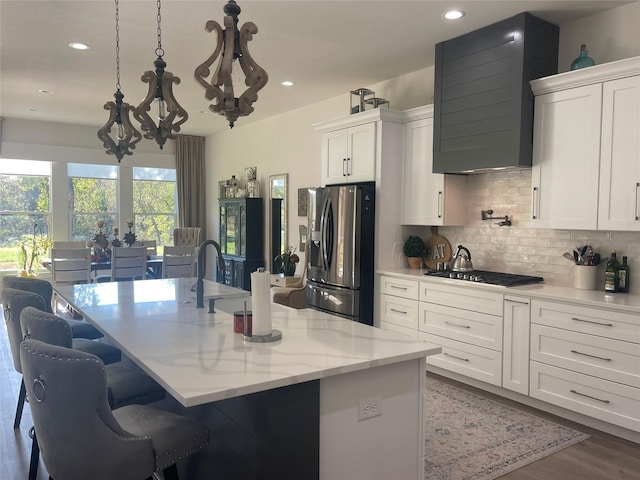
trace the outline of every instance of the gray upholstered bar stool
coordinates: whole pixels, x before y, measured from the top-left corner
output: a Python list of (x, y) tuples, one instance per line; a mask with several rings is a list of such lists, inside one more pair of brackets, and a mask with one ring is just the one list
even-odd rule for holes
[(30, 400), (36, 435), (44, 462), (52, 479), (141, 480), (150, 478), (154, 472), (162, 472), (165, 480), (177, 479), (176, 463), (202, 449), (208, 442), (209, 428), (188, 418), (142, 405), (130, 405), (112, 411), (109, 409), (105, 366), (96, 356), (26, 338), (21, 345), (20, 352), (25, 382)]
[[(139, 371), (117, 364), (113, 364), (105, 366), (109, 407), (113, 409), (132, 404), (148, 404), (165, 399), (166, 392), (160, 385), (147, 375)], [(29, 338), (50, 344), (68, 348), (72, 348), (72, 334), (71, 329), (66, 320), (51, 313), (44, 312), (33, 307), (27, 307), (22, 310), (20, 317), (23, 338)], [(39, 457), (37, 441), (34, 435), (29, 473), (29, 479), (36, 479)]]
[[(20, 316), (23, 309), (30, 306), (46, 312), (46, 303), (43, 297), (35, 293), (5, 287), (0, 293), (0, 301), (3, 306), (5, 322), (15, 370), (22, 374), (19, 351), (19, 346), (23, 339), (20, 323)], [(97, 355), (106, 364), (115, 363), (121, 361), (121, 351), (113, 346), (97, 341), (84, 338), (73, 338), (72, 343), (74, 348)], [(19, 427), (25, 400), (25, 385), (22, 381), (20, 389), (14, 422), (14, 429)]]
[[(45, 311), (53, 313), (52, 305), (53, 293), (53, 288), (51, 283), (45, 280), (30, 278), (6, 276), (2, 278), (3, 288), (10, 288), (27, 291), (41, 295), (44, 298), (46, 307)], [(98, 331), (95, 327), (86, 321), (69, 318), (68, 321), (72, 329), (73, 336), (79, 338), (97, 339), (103, 337), (102, 333)]]

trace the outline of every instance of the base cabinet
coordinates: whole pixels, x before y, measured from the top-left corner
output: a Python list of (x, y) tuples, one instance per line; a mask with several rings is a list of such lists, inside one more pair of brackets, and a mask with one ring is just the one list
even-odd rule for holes
[(502, 386), (508, 389), (524, 395), (529, 395), (529, 347), (530, 325), (530, 299), (525, 297), (505, 295), (504, 302), (503, 354), (502, 361)]
[(595, 308), (588, 308), (541, 300), (531, 300), (530, 396), (629, 429), (640, 430), (640, 326), (636, 315)]

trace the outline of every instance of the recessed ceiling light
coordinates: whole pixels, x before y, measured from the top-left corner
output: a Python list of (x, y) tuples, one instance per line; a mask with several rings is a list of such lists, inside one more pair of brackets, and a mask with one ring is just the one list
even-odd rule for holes
[(451, 10), (444, 13), (443, 17), (449, 20), (455, 20), (463, 17), (465, 14), (464, 12), (457, 10)]
[(293, 86), (294, 84), (294, 82), (290, 81), (285, 81), (281, 82), (281, 85), (286, 86)]
[(37, 91), (42, 94), (53, 94), (53, 92), (52, 90), (40, 89)]
[(75, 42), (73, 42), (69, 44), (69, 48), (70, 47), (77, 50), (88, 50), (90, 47), (88, 45), (81, 43)]

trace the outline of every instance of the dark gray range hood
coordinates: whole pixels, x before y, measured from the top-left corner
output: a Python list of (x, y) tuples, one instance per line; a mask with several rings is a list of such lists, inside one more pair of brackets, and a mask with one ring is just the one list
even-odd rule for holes
[(438, 173), (473, 173), (495, 169), (531, 167), (533, 130), (533, 95), (529, 84), (530, 80), (557, 73), (559, 28), (525, 12), (514, 17), (436, 45), (434, 108), (433, 172)]

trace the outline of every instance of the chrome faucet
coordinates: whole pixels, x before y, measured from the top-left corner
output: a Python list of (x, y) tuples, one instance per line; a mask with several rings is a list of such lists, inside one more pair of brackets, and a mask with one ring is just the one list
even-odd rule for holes
[[(218, 257), (218, 270), (222, 272), (222, 279), (224, 283), (224, 259), (222, 256), (221, 249), (218, 243), (213, 240), (205, 240), (199, 247), (197, 263), (198, 261), (198, 273), (196, 285), (196, 295), (197, 299), (196, 304), (196, 308), (204, 308), (204, 285), (203, 280), (205, 275), (206, 267), (205, 263), (206, 257), (206, 246), (211, 245), (216, 249)], [(210, 306), (209, 311), (213, 313), (213, 306), (210, 301)]]

